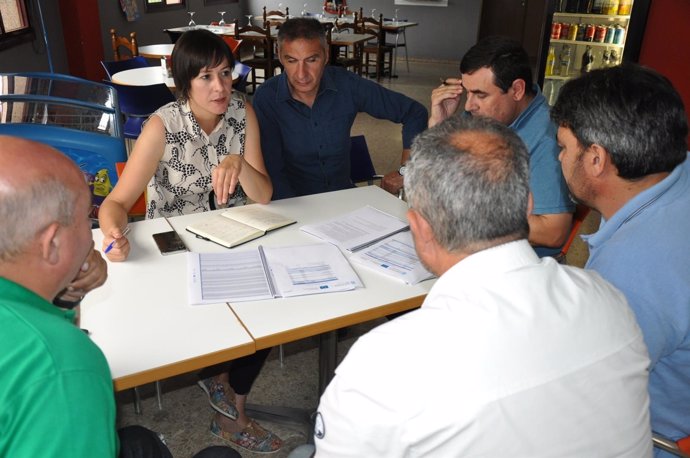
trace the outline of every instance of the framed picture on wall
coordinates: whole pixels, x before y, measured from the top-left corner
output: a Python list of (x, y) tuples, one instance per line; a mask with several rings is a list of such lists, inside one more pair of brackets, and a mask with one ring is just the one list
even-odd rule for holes
[(448, 7), (448, 0), (394, 0), (394, 5), (409, 6), (423, 6), (444, 7)]

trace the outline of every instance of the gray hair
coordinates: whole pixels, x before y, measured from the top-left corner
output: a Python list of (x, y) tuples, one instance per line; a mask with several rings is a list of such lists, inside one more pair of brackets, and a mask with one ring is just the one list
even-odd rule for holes
[(324, 51), (327, 51), (327, 44), (326, 33), (324, 27), (316, 18), (292, 18), (285, 21), (278, 30), (278, 35), (277, 40), (279, 49), (285, 41), (291, 42), (299, 39), (308, 40), (318, 39)]
[(422, 133), (414, 140), (404, 179), (405, 188), (409, 204), (428, 221), (439, 244), (449, 251), (475, 252), (497, 244), (528, 237), (529, 230), (527, 216), (529, 189), (529, 162), (527, 149), (521, 139), (509, 128), (493, 120), (481, 117), (455, 116)]
[(0, 261), (8, 261), (22, 253), (38, 233), (52, 223), (56, 222), (63, 226), (70, 225), (74, 218), (75, 203), (78, 198), (78, 194), (56, 178), (50, 178), (19, 188), (0, 183), (0, 249)]

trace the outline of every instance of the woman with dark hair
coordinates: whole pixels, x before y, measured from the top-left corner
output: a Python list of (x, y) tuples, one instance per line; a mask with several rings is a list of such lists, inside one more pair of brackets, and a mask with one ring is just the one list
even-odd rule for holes
[[(232, 91), (233, 55), (224, 40), (209, 31), (199, 29), (185, 32), (176, 43), (172, 55), (173, 76), (180, 98), (160, 108), (147, 120), (129, 158), (127, 165), (116, 186), (103, 203), (99, 212), (99, 224), (104, 235), (103, 248), (114, 244), (106, 254), (111, 261), (125, 261), (131, 246), (123, 233), (128, 221), (127, 213), (145, 189), (147, 205), (146, 218), (167, 217), (210, 210), (217, 205), (227, 206), (244, 205), (248, 198), (258, 203), (269, 203), (273, 190), (264, 163), (260, 146), (258, 123), (253, 108), (244, 98)], [(274, 452), (283, 445), (279, 438), (247, 417), (244, 407), (247, 395), (271, 349), (267, 349), (226, 364), (203, 369), (199, 384), (209, 397), (210, 404), (217, 412), (211, 424), (213, 434), (254, 452)]]

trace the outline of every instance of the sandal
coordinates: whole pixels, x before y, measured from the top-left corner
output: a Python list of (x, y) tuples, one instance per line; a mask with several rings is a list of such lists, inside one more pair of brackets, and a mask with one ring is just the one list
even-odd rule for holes
[(265, 429), (252, 419), (249, 424), (240, 431), (234, 433), (223, 430), (213, 418), (210, 428), (211, 433), (215, 436), (220, 438), (253, 453), (273, 453), (281, 449), (283, 443), (281, 439), (273, 433)]
[(212, 408), (222, 414), (236, 421), (238, 413), (235, 403), (235, 394), (231, 387), (225, 382), (218, 381), (216, 377), (212, 377), (203, 380), (199, 380), (197, 383), (207, 395)]

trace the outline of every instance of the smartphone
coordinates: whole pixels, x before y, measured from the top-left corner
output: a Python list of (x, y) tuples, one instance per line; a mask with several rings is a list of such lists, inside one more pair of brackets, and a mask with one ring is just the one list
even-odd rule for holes
[(167, 231), (169, 232), (156, 233), (152, 235), (162, 255), (168, 255), (188, 251), (188, 250), (181, 238), (175, 231)]

